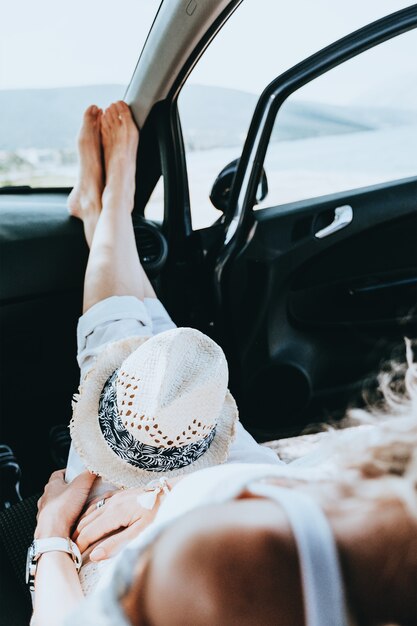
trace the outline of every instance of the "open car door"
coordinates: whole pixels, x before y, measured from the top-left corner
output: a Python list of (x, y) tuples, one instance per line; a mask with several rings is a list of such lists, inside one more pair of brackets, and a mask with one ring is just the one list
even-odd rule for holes
[[(260, 438), (271, 438), (281, 434), (297, 432), (308, 423), (338, 416), (352, 400), (357, 400), (365, 379), (375, 374), (396, 344), (403, 351), (405, 335), (415, 335), (417, 274), (417, 187), (415, 149), (417, 134), (417, 115), (408, 111), (398, 125), (380, 124), (377, 133), (375, 116), (383, 114), (383, 109), (359, 107), (358, 131), (349, 134), (335, 130), (315, 143), (300, 143), (299, 159), (316, 184), (321, 175), (331, 193), (320, 194), (313, 187), (311, 197), (294, 202), (274, 202), (274, 189), (279, 194), (286, 182), (283, 170), (291, 156), (285, 137), (285, 102), (298, 90), (315, 82), (315, 88), (351, 64), (368, 63), (369, 55), (383, 53), (384, 46), (401, 45), (401, 38), (414, 37), (417, 47), (417, 9), (415, 5), (367, 26), (336, 42), (283, 74), (267, 87), (259, 100), (239, 163), (224, 224), (225, 241), (212, 269), (217, 303), (216, 327), (227, 350), (233, 376), (232, 385), (239, 402), (242, 421)], [(261, 208), (254, 209), (264, 166), (270, 191)], [(394, 163), (399, 159), (409, 159), (410, 177), (396, 179)], [(375, 171), (382, 154), (392, 166), (392, 171)], [(333, 165), (338, 159), (344, 183), (332, 178)], [(372, 174), (368, 179), (361, 177), (367, 166)], [(387, 79), (386, 90), (394, 89)], [(322, 161), (319, 174), (317, 162)]]

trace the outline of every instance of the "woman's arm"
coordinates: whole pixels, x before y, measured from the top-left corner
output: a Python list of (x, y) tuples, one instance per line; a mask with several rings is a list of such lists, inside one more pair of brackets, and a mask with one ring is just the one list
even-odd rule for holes
[[(39, 559), (35, 579), (35, 593), (34, 612), (32, 617), (31, 626), (61, 626), (65, 619), (83, 598), (82, 592), (76, 568), (71, 556), (67, 553), (55, 551), (43, 554)], [(35, 539), (43, 539), (51, 537), (69, 537), (73, 527), (84, 506), (93, 483), (95, 479), (94, 475), (87, 471), (81, 474), (69, 484), (64, 483), (64, 470), (52, 473), (43, 495), (38, 503), (38, 518), (35, 533)]]
[(60, 626), (64, 623), (64, 619), (72, 612), (83, 598), (83, 595), (75, 565), (70, 555), (63, 552), (51, 552), (41, 555), (36, 575), (34, 611), (30, 626)]

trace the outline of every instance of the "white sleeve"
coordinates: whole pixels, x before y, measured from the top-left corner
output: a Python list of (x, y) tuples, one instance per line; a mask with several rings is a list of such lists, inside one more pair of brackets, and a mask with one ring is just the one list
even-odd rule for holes
[(175, 322), (173, 322), (164, 306), (160, 300), (156, 298), (144, 298), (144, 304), (152, 321), (153, 335), (159, 334), (159, 333), (176, 328)]
[(80, 367), (82, 380), (93, 363), (96, 356), (108, 343), (137, 335), (149, 336), (153, 335), (152, 320), (147, 308), (142, 301), (133, 296), (113, 296), (95, 304), (79, 319), (77, 331), (77, 360)]
[(257, 443), (255, 439), (246, 431), (242, 424), (238, 421), (236, 436), (230, 447), (228, 459), (227, 459), (226, 463), (240, 463), (285, 464), (274, 451)]
[(134, 296), (112, 296), (101, 301), (92, 306), (85, 314), (80, 317), (77, 330), (77, 341), (78, 349), (77, 359), (80, 367), (82, 380), (93, 363), (94, 359), (104, 346), (111, 342), (138, 335), (151, 336), (176, 327), (162, 303), (156, 298), (146, 298), (142, 301)]

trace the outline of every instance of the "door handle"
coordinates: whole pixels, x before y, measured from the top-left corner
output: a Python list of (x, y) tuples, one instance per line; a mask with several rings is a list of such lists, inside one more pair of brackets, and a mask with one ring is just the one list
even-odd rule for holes
[(349, 205), (342, 205), (344, 206), (337, 207), (334, 212), (334, 218), (331, 224), (315, 233), (315, 237), (321, 239), (326, 237), (344, 228), (352, 222), (353, 218), (353, 208)]

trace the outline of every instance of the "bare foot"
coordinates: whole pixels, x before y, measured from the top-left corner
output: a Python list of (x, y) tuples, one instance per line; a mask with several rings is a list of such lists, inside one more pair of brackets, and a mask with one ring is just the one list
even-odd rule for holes
[(89, 218), (98, 219), (101, 209), (101, 200), (104, 184), (104, 175), (102, 161), (100, 123), (102, 115), (102, 110), (93, 104), (85, 111), (82, 124), (78, 138), (79, 166), (79, 173), (77, 183), (69, 195), (67, 204), (70, 215), (74, 216), (85, 221)]
[(139, 132), (132, 116), (129, 106), (122, 101), (118, 101), (106, 109), (102, 117), (101, 129), (106, 175), (106, 185), (104, 193), (114, 195), (119, 198), (120, 203), (128, 206), (132, 211), (135, 188), (136, 159), (139, 139)]

